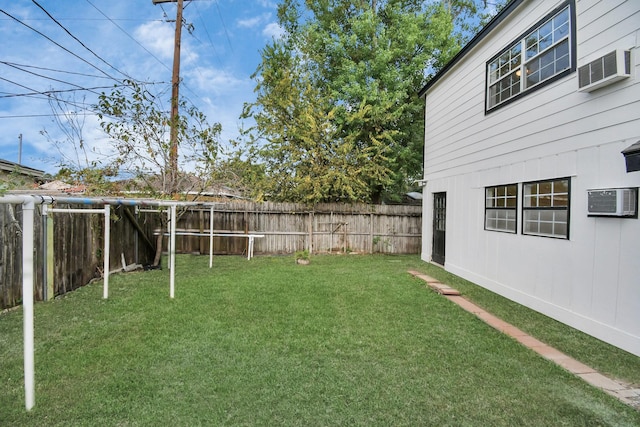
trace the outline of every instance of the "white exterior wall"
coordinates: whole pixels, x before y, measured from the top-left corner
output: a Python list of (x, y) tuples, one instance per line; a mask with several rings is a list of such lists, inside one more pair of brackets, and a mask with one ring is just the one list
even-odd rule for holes
[[(426, 92), (425, 174), (422, 260), (431, 261), (432, 237), (433, 192), (447, 192), (446, 249), (445, 269), (449, 271), (621, 348), (640, 356), (640, 219), (587, 217), (587, 189), (640, 187), (640, 171), (627, 173), (621, 151), (640, 139), (640, 0), (576, 0), (577, 62), (578, 67), (615, 49), (632, 49), (632, 77), (589, 93), (578, 92), (578, 71), (485, 115), (485, 63), (563, 2), (559, 0), (538, 0), (524, 2)], [(571, 177), (570, 220), (570, 240), (522, 235), (522, 182)], [(519, 183), (517, 235), (484, 230), (485, 186)]]

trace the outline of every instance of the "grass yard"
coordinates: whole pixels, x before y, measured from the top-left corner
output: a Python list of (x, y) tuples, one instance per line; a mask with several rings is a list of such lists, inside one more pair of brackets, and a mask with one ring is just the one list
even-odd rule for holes
[(505, 300), (419, 260), (417, 256), (348, 256), (314, 256), (309, 266), (296, 265), (292, 257), (258, 257), (249, 261), (240, 257), (216, 257), (213, 270), (208, 270), (208, 257), (181, 256), (177, 259), (175, 300), (168, 299), (168, 270), (111, 276), (109, 300), (102, 300), (102, 282), (97, 282), (50, 303), (35, 304), (36, 382), (36, 407), (27, 413), (24, 408), (22, 344), (22, 310), (0, 314), (0, 426), (75, 426), (79, 425), (156, 426), (236, 425), (253, 426), (414, 426), (419, 425), (450, 426), (639, 426), (640, 413), (578, 379), (426, 288), (423, 282), (407, 274), (408, 269), (417, 269), (450, 284), (490, 311), (583, 362), (628, 381), (640, 383), (640, 358), (625, 353)]

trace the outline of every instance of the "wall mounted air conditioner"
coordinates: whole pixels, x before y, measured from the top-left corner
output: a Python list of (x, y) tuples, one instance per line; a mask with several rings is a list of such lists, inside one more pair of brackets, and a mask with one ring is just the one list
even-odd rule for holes
[(617, 189), (600, 189), (588, 190), (588, 216), (604, 216), (627, 217), (637, 217), (637, 203), (638, 197), (636, 188), (621, 188)]
[(579, 91), (589, 92), (626, 78), (631, 77), (631, 55), (629, 50), (623, 50), (617, 49), (589, 63), (578, 68)]

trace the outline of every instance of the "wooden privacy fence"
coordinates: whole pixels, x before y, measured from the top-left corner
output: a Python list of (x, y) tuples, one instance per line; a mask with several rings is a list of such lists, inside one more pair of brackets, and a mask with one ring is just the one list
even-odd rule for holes
[[(104, 240), (104, 216), (95, 214), (54, 213), (43, 216), (43, 206), (37, 206), (34, 215), (34, 263), (35, 267), (34, 288), (34, 295), (37, 300), (49, 299), (86, 285), (90, 280), (102, 276)], [(155, 252), (155, 242), (147, 242), (142, 235), (151, 235), (156, 226), (156, 215), (148, 214), (136, 214), (134, 208), (129, 206), (113, 206), (111, 212), (110, 270), (121, 268), (122, 258), (128, 263), (150, 264), (153, 260)], [(8, 308), (19, 304), (22, 298), (22, 240), (21, 235), (22, 205), (0, 205), (0, 309)], [(82, 207), (66, 204), (58, 204), (56, 208), (77, 208)]]
[[(254, 240), (254, 254), (286, 254), (305, 249), (315, 253), (342, 252), (404, 254), (418, 254), (421, 247), (421, 207), (401, 205), (367, 205), (319, 204), (312, 206), (288, 203), (227, 202), (216, 206), (214, 210), (214, 233), (228, 235), (214, 238), (214, 254), (247, 254), (249, 240), (245, 237), (227, 237), (233, 235), (259, 234), (265, 236)], [(34, 214), (34, 261), (35, 265), (34, 294), (37, 300), (49, 299), (73, 290), (102, 275), (104, 219), (101, 215), (56, 212), (43, 215), (43, 206), (37, 206)], [(118, 205), (111, 208), (110, 271), (122, 268), (122, 259), (128, 264), (151, 264), (155, 254), (155, 235), (160, 232), (160, 214), (140, 211), (133, 206)], [(21, 233), (22, 205), (0, 205), (0, 310), (20, 304), (22, 296), (22, 246)], [(176, 236), (176, 252), (209, 254), (210, 209), (192, 208), (182, 211), (177, 224), (178, 232), (202, 233), (202, 237)], [(79, 208), (81, 205), (57, 204), (57, 208)]]
[[(288, 203), (229, 202), (216, 206), (214, 213), (214, 234), (260, 234), (265, 236), (255, 240), (254, 253), (259, 254), (284, 254), (306, 249), (316, 253), (345, 252), (400, 254), (418, 254), (421, 248), (421, 207), (406, 205), (375, 205), (319, 204), (312, 206)], [(208, 234), (210, 225), (210, 210), (196, 209), (183, 212), (177, 224), (177, 231)], [(244, 237), (226, 237), (214, 237), (214, 254), (245, 254), (248, 248), (248, 239)], [(178, 252), (209, 254), (209, 237), (177, 236), (176, 247)]]

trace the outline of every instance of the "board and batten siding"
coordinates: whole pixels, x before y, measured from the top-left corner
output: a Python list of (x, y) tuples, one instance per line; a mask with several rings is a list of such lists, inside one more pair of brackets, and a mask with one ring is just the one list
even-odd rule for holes
[[(640, 2), (633, 0), (576, 0), (577, 63), (578, 67), (616, 49), (631, 49), (632, 77), (590, 93), (578, 92), (577, 71), (486, 115), (484, 110), (486, 62), (562, 3), (554, 0), (523, 2), (425, 93), (425, 187), (424, 191), (422, 256), (425, 261), (431, 260), (433, 193), (447, 192), (446, 269), (507, 297), (640, 356), (640, 220), (635, 218), (608, 218), (587, 216), (587, 189), (640, 187), (640, 172), (627, 173), (621, 151), (640, 139)], [(570, 235), (568, 240), (522, 235), (522, 182), (565, 177), (571, 178)], [(484, 187), (518, 183), (518, 233), (512, 234), (484, 230)]]

